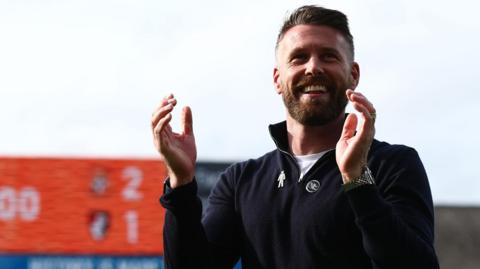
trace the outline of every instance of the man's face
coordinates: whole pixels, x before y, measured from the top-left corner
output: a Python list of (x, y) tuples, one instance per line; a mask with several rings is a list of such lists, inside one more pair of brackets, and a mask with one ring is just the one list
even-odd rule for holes
[(304, 25), (298, 25), (288, 30), (283, 37), (278, 46), (277, 53), (277, 65), (274, 69), (274, 82), (277, 92), (282, 95), (285, 104), (291, 118), (304, 125), (315, 126), (327, 124), (342, 114), (348, 101), (345, 94), (346, 89), (355, 89), (359, 78), (359, 68), (357, 63), (352, 63), (348, 44), (340, 32), (328, 26)]

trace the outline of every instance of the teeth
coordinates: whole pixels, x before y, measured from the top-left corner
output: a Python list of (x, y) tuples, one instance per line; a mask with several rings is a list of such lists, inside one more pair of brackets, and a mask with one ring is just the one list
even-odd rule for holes
[(305, 87), (304, 92), (308, 93), (311, 92), (327, 92), (327, 90), (325, 86), (315, 85), (311, 86), (309, 86)]

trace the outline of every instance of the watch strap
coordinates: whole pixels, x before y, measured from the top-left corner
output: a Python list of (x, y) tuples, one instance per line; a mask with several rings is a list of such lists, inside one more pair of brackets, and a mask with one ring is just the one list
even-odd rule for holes
[(362, 169), (362, 174), (357, 178), (353, 179), (348, 182), (343, 184), (344, 191), (348, 191), (364, 185), (373, 185), (376, 183), (375, 182), (370, 169), (366, 166)]

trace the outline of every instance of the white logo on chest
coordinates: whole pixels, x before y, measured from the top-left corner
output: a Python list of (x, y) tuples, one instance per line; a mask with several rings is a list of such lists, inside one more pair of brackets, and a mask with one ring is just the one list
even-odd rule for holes
[(284, 171), (281, 171), (281, 172), (277, 180), (278, 182), (278, 188), (282, 188), (284, 186), (284, 182), (286, 178)]
[(312, 180), (308, 182), (306, 186), (306, 190), (311, 193), (318, 191), (318, 190), (320, 186), (320, 182), (316, 180)]

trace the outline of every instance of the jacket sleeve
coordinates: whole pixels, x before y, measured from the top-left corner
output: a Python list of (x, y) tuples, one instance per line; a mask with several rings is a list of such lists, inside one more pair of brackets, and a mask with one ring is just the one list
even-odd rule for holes
[(197, 185), (195, 180), (191, 183), (172, 190), (167, 180), (164, 193), (160, 199), (161, 204), (166, 208), (164, 231), (164, 253), (165, 265), (166, 269), (181, 268), (209, 268), (228, 269), (233, 268), (239, 256), (237, 223), (233, 205), (233, 187), (229, 185), (230, 181), (224, 172), (209, 198), (209, 204), (202, 221), (202, 207), (201, 202), (197, 195)]
[(433, 245), (434, 241), (434, 218), (432, 197), (426, 173), (417, 152), (413, 149), (405, 147), (388, 160), (381, 160), (377, 166), (371, 165), (375, 168), (374, 175), (377, 185), (366, 185), (347, 191), (348, 200), (354, 212), (356, 224), (362, 234), (364, 250), (371, 259), (374, 268), (380, 269), (403, 268), (439, 268), (438, 262)]

